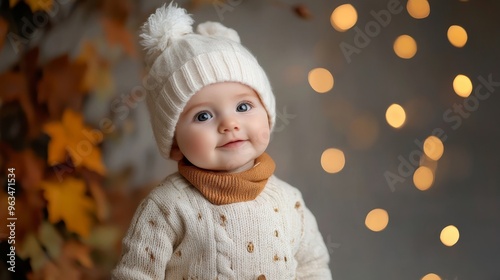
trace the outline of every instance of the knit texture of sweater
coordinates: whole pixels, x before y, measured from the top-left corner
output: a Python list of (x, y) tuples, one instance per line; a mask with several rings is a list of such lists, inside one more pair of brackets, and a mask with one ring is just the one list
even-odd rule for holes
[(253, 200), (220, 205), (211, 204), (197, 189), (177, 172), (168, 177), (144, 199), (138, 208), (123, 241), (123, 251), (121, 259), (113, 272), (112, 279), (212, 279), (265, 279), (269, 280), (280, 279), (331, 279), (331, 273), (328, 266), (329, 258), (328, 252), (313, 215), (306, 207), (299, 190), (272, 175), (260, 194)]

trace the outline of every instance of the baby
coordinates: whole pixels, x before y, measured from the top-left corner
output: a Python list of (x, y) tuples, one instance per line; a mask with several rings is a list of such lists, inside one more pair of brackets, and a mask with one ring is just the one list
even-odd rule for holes
[(311, 279), (331, 279), (328, 252), (313, 215), (306, 207), (299, 190), (274, 176), (275, 164), (271, 157), (265, 153), (275, 121), (275, 99), (265, 73), (251, 53), (241, 45), (237, 32), (218, 23), (209, 22), (199, 25), (195, 34), (192, 29), (193, 19), (182, 9), (172, 4), (158, 8), (143, 26), (141, 37), (147, 53), (146, 60), (150, 67), (150, 77), (161, 86), (148, 92), (147, 103), (150, 113), (153, 132), (160, 151), (165, 157), (178, 161), (178, 172), (170, 175), (144, 199), (138, 208), (124, 239), (122, 257), (113, 273), (113, 279)]

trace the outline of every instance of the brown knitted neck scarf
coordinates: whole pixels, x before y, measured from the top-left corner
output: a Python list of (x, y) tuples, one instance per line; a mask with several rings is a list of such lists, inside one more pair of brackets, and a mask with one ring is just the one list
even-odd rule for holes
[(253, 200), (259, 195), (264, 188), (269, 178), (274, 172), (275, 168), (275, 164), (272, 158), (266, 152), (255, 160), (255, 164), (251, 169), (238, 173), (225, 173), (212, 171), (201, 169), (182, 160), (178, 164), (179, 173), (183, 176), (196, 188), (203, 194), (203, 196), (213, 204), (220, 205)]

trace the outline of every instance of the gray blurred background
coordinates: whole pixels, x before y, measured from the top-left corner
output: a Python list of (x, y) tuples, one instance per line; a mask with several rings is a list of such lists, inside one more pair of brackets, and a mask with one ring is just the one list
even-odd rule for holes
[[(330, 253), (333, 279), (420, 279), (429, 273), (435, 273), (443, 279), (500, 279), (500, 131), (500, 19), (500, 2), (491, 0), (447, 1), (430, 0), (431, 13), (427, 18), (418, 20), (410, 17), (405, 7), (406, 1), (385, 0), (369, 1), (243, 1), (231, 0), (220, 6), (219, 2), (197, 1), (200, 5), (190, 10), (196, 22), (218, 21), (238, 31), (243, 44), (256, 56), (267, 73), (277, 99), (277, 127), (268, 151), (277, 163), (276, 175), (301, 190), (307, 205), (315, 216)], [(176, 169), (176, 164), (161, 159), (153, 141), (144, 104), (140, 104), (125, 115), (115, 114), (114, 121), (125, 132), (132, 122), (134, 127), (123, 137), (106, 139), (103, 146), (104, 160), (111, 173), (126, 169), (131, 170), (127, 184), (131, 190), (162, 178)], [(391, 15), (390, 22), (369, 38), (369, 42), (347, 58), (341, 50), (342, 43), (355, 46), (356, 31), (337, 32), (330, 23), (330, 16), (335, 7), (348, 2), (356, 8), (358, 15), (356, 26), (362, 30), (375, 20), (372, 13), (387, 9), (389, 3), (401, 6), (401, 12)], [(429, 190), (421, 191), (414, 187), (412, 177), (400, 173), (401, 158), (408, 160), (420, 147), (414, 142), (422, 142), (438, 130), (444, 145), (444, 154), (435, 167), (435, 182)], [(41, 61), (76, 48), (83, 37), (98, 33), (93, 16), (78, 11), (65, 20), (65, 30), (54, 29), (42, 45)], [(109, 114), (111, 101), (140, 84), (141, 60), (119, 59), (112, 72), (117, 82), (114, 95), (105, 102), (91, 94), (85, 102), (85, 118), (93, 125)], [(452, 83), (456, 74), (465, 74), (470, 78), (475, 89), (485, 80), (491, 81), (489, 86), (483, 85), (481, 91), (488, 89), (491, 94), (476, 104), (454, 94)], [(308, 83), (308, 71), (318, 67), (328, 69), (334, 77), (334, 88), (323, 95), (316, 93)], [(338, 174), (324, 172), (320, 162), (321, 154), (328, 148), (341, 149), (345, 155), (345, 166)], [(416, 55), (408, 60), (397, 57), (392, 48), (395, 38), (406, 33), (416, 40), (418, 48)], [(365, 227), (366, 215), (374, 208), (386, 209), (390, 221), (384, 231), (374, 232)], [(385, 119), (386, 110), (391, 103), (398, 103), (406, 109), (407, 117), (405, 125), (399, 129), (390, 128)], [(446, 36), (448, 26), (457, 24), (467, 29), (468, 41), (463, 48), (452, 47)], [(154, 9), (165, 2), (149, 0), (135, 2), (137, 16), (131, 26), (138, 27)], [(453, 247), (444, 246), (440, 240), (440, 231), (448, 225), (457, 226), (461, 238)], [(8, 48), (4, 48), (0, 56), (4, 70), (17, 59)], [(389, 183), (384, 175), (389, 173), (398, 175), (401, 180), (393, 184)], [(302, 14), (293, 11), (300, 4)], [(304, 12), (311, 14), (310, 18), (304, 20)], [(455, 111), (461, 106), (465, 113)], [(177, 1), (187, 7), (187, 1)]]

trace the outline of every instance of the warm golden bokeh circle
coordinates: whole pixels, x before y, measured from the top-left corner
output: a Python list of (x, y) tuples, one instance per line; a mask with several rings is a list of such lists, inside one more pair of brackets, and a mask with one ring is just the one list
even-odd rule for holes
[(432, 170), (429, 167), (425, 166), (421, 166), (415, 170), (413, 177), (413, 181), (417, 189), (424, 191), (430, 188), (432, 185), (434, 181), (434, 174)]
[(344, 32), (351, 28), (356, 24), (358, 16), (355, 8), (350, 4), (343, 4), (334, 9), (330, 17), (331, 25), (338, 31)]
[(450, 247), (454, 245), (458, 242), (460, 236), (459, 231), (454, 225), (449, 225), (442, 230), (440, 235), (440, 239), (443, 244)]
[(367, 215), (365, 220), (365, 224), (367, 228), (375, 232), (378, 232), (383, 230), (387, 227), (389, 220), (389, 216), (386, 210), (379, 208), (378, 208), (371, 210)]
[(334, 79), (332, 75), (327, 69), (321, 68), (316, 68), (312, 70), (311, 70), (308, 75), (308, 81), (312, 89), (319, 93), (325, 93), (329, 91), (333, 88), (334, 83)]
[(465, 75), (461, 74), (458, 74), (454, 79), (453, 84), (453, 88), (456, 94), (460, 96), (465, 98), (469, 96), (472, 92), (473, 88), (472, 82), (471, 82), (470, 78)]
[(333, 148), (329, 148), (324, 151), (321, 156), (321, 165), (325, 172), (330, 173), (337, 173), (341, 171), (344, 167), (345, 165), (345, 156), (343, 152), (341, 150)]
[(415, 56), (415, 55), (417, 51), (417, 45), (415, 39), (408, 35), (400, 35), (395, 41), (393, 46), (394, 50), (394, 51), (398, 57), (405, 59), (409, 59)]
[(430, 6), (428, 1), (426, 0), (408, 0), (407, 5), (406, 7), (408, 12), (413, 18), (418, 19), (422, 19), (428, 17), (430, 13)]
[(427, 156), (428, 157), (433, 160), (436, 161), (440, 159), (444, 152), (444, 145), (440, 139), (438, 137), (434, 136), (429, 136), (424, 142), (423, 148), (424, 152)]
[(451, 26), (450, 26), (447, 32), (447, 36), (450, 43), (454, 46), (459, 48), (463, 47), (467, 43), (468, 37), (466, 30), (462, 27), (458, 25), (453, 25)]
[(436, 274), (432, 273), (430, 273), (421, 278), (421, 280), (441, 280), (441, 277)]
[(387, 123), (391, 126), (395, 128), (399, 128), (403, 126), (406, 120), (406, 114), (404, 109), (401, 105), (397, 104), (391, 104), (386, 111), (386, 115), (385, 115)]

